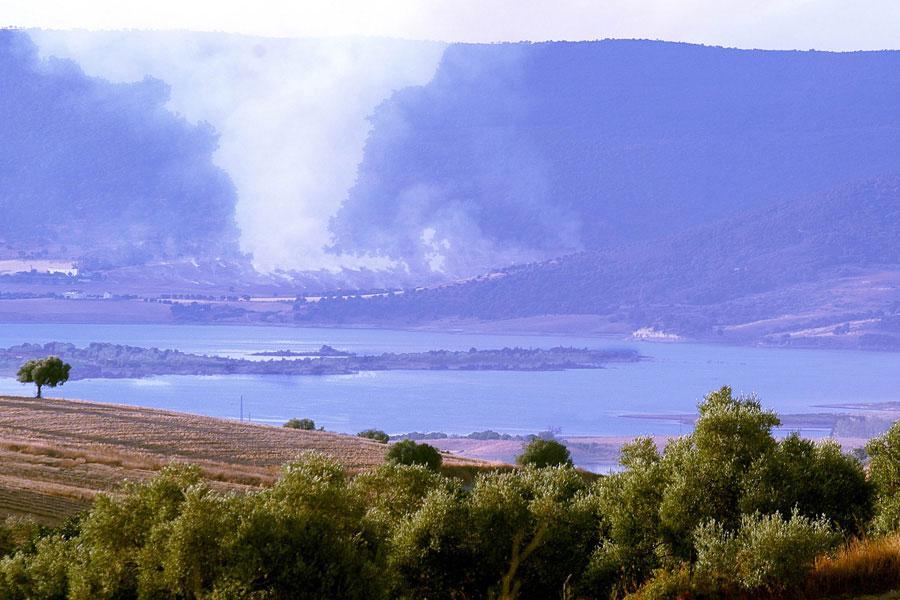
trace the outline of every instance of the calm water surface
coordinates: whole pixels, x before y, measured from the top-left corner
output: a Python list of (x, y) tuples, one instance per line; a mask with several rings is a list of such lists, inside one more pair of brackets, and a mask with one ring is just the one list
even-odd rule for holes
[[(705, 392), (727, 383), (740, 392), (757, 392), (764, 404), (782, 413), (821, 412), (831, 403), (900, 401), (900, 353), (746, 348), (699, 344), (626, 342), (601, 338), (532, 335), (486, 335), (377, 330), (226, 326), (88, 325), (13, 325), (0, 325), (0, 347), (26, 342), (66, 341), (82, 345), (94, 341), (176, 349), (188, 352), (243, 357), (265, 349), (313, 350), (324, 344), (360, 353), (446, 349), (573, 346), (600, 348), (635, 348), (649, 358), (641, 363), (613, 365), (605, 369), (556, 372), (495, 372), (399, 371), (316, 377), (246, 376), (162, 376), (143, 379), (73, 381), (52, 391), (52, 395), (163, 408), (238, 419), (242, 395), (245, 415), (258, 422), (281, 423), (292, 417), (309, 417), (331, 431), (353, 432), (373, 426), (394, 433), (413, 431), (441, 431), (461, 434), (487, 429), (512, 433), (530, 433), (555, 426), (567, 435), (622, 435), (680, 433), (684, 428), (663, 415), (692, 412)], [(31, 393), (12, 378), (0, 378), (0, 393)], [(662, 415), (659, 419), (638, 419), (628, 415)]]

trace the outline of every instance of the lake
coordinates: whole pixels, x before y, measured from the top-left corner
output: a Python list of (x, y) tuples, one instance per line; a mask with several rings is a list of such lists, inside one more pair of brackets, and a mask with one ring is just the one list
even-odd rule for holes
[[(324, 344), (359, 353), (445, 349), (572, 346), (602, 348), (634, 348), (649, 358), (639, 363), (611, 365), (606, 369), (553, 372), (504, 372), (396, 371), (320, 377), (244, 376), (162, 376), (140, 379), (73, 381), (47, 393), (57, 396), (155, 407), (239, 419), (242, 399), (244, 417), (259, 422), (279, 424), (292, 417), (308, 417), (329, 430), (352, 433), (372, 426), (393, 433), (428, 430), (462, 434), (487, 429), (511, 433), (530, 433), (557, 427), (566, 435), (680, 434), (686, 428), (663, 415), (692, 412), (705, 393), (727, 383), (738, 392), (756, 392), (765, 405), (782, 413), (823, 412), (830, 403), (900, 401), (900, 353), (732, 347), (706, 344), (634, 342), (601, 338), (536, 335), (486, 335), (384, 330), (224, 326), (87, 325), (0, 324), (0, 347), (27, 342), (65, 341), (81, 345), (97, 341), (245, 358), (260, 350), (313, 350)], [(0, 378), (0, 394), (26, 394), (32, 391), (11, 378)], [(648, 420), (628, 415), (662, 415)]]

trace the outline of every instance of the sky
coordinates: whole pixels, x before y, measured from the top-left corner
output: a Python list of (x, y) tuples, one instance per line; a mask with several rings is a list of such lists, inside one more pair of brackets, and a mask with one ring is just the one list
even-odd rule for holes
[[(384, 267), (392, 264), (381, 257), (337, 256), (324, 250), (331, 240), (328, 224), (352, 187), (370, 127), (368, 115), (397, 89), (428, 83), (437, 68), (446, 43), (643, 38), (747, 48), (845, 50), (897, 48), (900, 35), (900, 3), (895, 0), (609, 0), (365, 0), (318, 2), (279, 0), (250, 2), (163, 0), (91, 0), (87, 1), (5, 0), (0, 6), (0, 25), (42, 29), (31, 34), (43, 57), (56, 56), (76, 60), (86, 73), (116, 82), (135, 82), (149, 75), (170, 85), (169, 109), (192, 122), (208, 122), (219, 132), (221, 141), (213, 160), (230, 175), (238, 191), (237, 217), (243, 250), (251, 253), (259, 270)], [(389, 40), (358, 40), (356, 36), (440, 41), (418, 46)], [(192, 35), (186, 32), (222, 32), (242, 35)], [(171, 33), (143, 33), (133, 30), (159, 30)]]
[(214, 0), (5, 0), (0, 7), (0, 19), (6, 25), (60, 29), (185, 29), (195, 31), (220, 31), (258, 36), (317, 37), (362, 35), (455, 42), (579, 40), (615, 37), (659, 39), (741, 47), (840, 50), (897, 48), (900, 27), (900, 4), (894, 0), (654, 0), (298, 0), (261, 0), (257, 2)]

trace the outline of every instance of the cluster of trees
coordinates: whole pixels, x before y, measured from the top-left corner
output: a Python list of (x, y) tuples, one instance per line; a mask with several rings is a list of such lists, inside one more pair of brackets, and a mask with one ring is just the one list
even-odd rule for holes
[(316, 429), (315, 423), (312, 419), (306, 418), (292, 418), (284, 423), (283, 427), (308, 431), (312, 431)]
[[(736, 398), (724, 387), (703, 400), (695, 432), (669, 444), (662, 453), (646, 438), (624, 447), (621, 473), (592, 480), (566, 464), (483, 473), (468, 483), (419, 464), (405, 465), (403, 456), (428, 447), (414, 442), (394, 445), (396, 456), (377, 469), (350, 477), (337, 463), (313, 453), (285, 466), (277, 484), (251, 493), (221, 493), (207, 487), (194, 467), (173, 464), (146, 484), (129, 484), (121, 494), (99, 497), (88, 514), (58, 530), (41, 533), (7, 550), (0, 562), (0, 598), (22, 598), (609, 598), (637, 592), (644, 597), (759, 597), (797, 594), (816, 559), (854, 538), (890, 534), (900, 528), (900, 424), (868, 446), (870, 477), (857, 459), (830, 442), (815, 443), (792, 436), (777, 441), (771, 434), (779, 419), (752, 398)], [(545, 443), (533, 450), (545, 457), (558, 449)]]

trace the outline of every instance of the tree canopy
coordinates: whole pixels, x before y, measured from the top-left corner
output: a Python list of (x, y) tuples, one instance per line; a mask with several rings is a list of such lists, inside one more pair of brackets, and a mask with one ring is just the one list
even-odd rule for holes
[(42, 359), (29, 360), (21, 366), (17, 373), (17, 380), (22, 383), (34, 383), (37, 389), (36, 398), (42, 398), (42, 387), (46, 385), (52, 387), (64, 384), (68, 380), (71, 366), (56, 356), (49, 356)]

